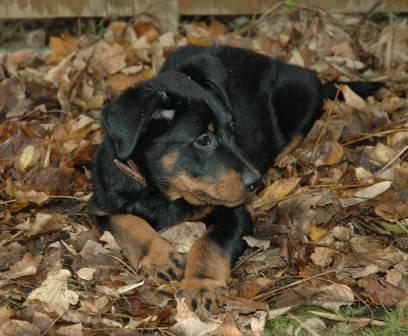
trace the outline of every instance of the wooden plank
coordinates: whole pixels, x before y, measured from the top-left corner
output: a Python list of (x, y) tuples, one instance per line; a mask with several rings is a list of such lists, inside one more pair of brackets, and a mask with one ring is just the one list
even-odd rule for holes
[[(189, 0), (179, 0), (179, 13), (182, 15), (236, 15), (262, 13), (272, 8), (281, 1), (277, 0)], [(352, 13), (367, 12), (378, 0), (302, 0), (293, 2), (297, 4), (321, 8), (334, 13)], [(408, 0), (383, 0), (381, 5), (375, 11), (387, 12), (385, 11), (408, 12)]]
[(178, 25), (178, 0), (77, 0), (0, 0), (0, 19), (47, 18), (70, 17), (130, 17), (135, 16), (141, 13), (149, 13), (159, 18), (163, 31), (176, 30)]

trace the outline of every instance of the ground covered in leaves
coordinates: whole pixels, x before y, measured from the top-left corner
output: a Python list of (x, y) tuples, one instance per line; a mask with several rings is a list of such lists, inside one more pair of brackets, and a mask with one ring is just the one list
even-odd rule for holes
[[(204, 335), (209, 334), (232, 335), (334, 335), (353, 334), (406, 335), (408, 331), (408, 203), (408, 71), (408, 26), (406, 20), (391, 15), (374, 20), (364, 16), (334, 16), (319, 10), (276, 8), (258, 18), (239, 17), (222, 23), (215, 20), (183, 22), (178, 33), (162, 32), (153, 17), (141, 16), (129, 22), (113, 22), (99, 33), (74, 36), (67, 33), (49, 38), (49, 49), (40, 52), (30, 49), (0, 53), (0, 335), (76, 335)], [(339, 99), (326, 102), (324, 115), (300, 145), (279, 158), (265, 180), (265, 188), (252, 200), (250, 207), (257, 219), (254, 237), (246, 237), (250, 246), (233, 269), (228, 295), (220, 297), (220, 314), (202, 322), (181, 302), (174, 299), (177, 283), (163, 285), (141, 278), (128, 264), (111, 235), (95, 232), (87, 215), (87, 201), (90, 196), (90, 160), (103, 135), (99, 120), (99, 110), (103, 104), (137, 81), (154, 76), (168, 53), (175, 48), (188, 43), (202, 45), (218, 43), (244, 47), (314, 69), (323, 80), (382, 80), (388, 86), (364, 101), (346, 86), (339, 87)], [(204, 230), (203, 225), (187, 223), (164, 233), (169, 240), (177, 240), (178, 249), (185, 251)]]

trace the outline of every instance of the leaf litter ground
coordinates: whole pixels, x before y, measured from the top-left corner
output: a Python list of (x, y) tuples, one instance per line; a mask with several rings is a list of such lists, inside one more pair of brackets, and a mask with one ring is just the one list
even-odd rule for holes
[[(179, 33), (162, 32), (155, 20), (148, 16), (140, 16), (129, 22), (112, 22), (101, 34), (76, 37), (66, 33), (49, 38), (49, 52), (39, 54), (29, 49), (0, 53), (0, 283), (0, 335), (180, 335), (260, 335), (268, 333), (267, 324), (286, 322), (270, 333), (283, 335), (308, 334), (314, 335), (367, 334), (387, 326), (387, 311), (398, 311), (401, 317), (392, 334), (406, 334), (408, 330), (407, 310), (408, 304), (408, 99), (408, 25), (406, 20), (394, 17), (390, 20), (370, 21), (364, 16), (335, 16), (319, 10), (295, 8), (291, 11), (276, 8), (255, 19), (241, 17), (222, 23), (215, 20), (183, 22)], [(338, 87), (343, 100), (326, 101), (323, 115), (305, 139), (300, 139), (279, 156), (266, 177), (264, 190), (255, 195), (249, 206), (256, 219), (254, 236), (246, 237), (249, 247), (233, 269), (228, 295), (219, 297), (220, 314), (201, 322), (175, 294), (177, 283), (162, 285), (141, 277), (130, 267), (110, 233), (98, 234), (87, 215), (87, 201), (90, 196), (90, 160), (103, 135), (99, 120), (100, 107), (132, 84), (155, 75), (169, 52), (185, 44), (210, 45), (216, 43), (244, 47), (315, 70), (324, 81), (383, 80), (388, 85), (372, 97), (363, 100), (346, 86)], [(163, 232), (183, 253), (206, 230), (202, 223), (186, 223)], [(314, 307), (307, 315), (298, 313), (303, 305)], [(359, 312), (353, 315), (345, 313), (348, 308)]]

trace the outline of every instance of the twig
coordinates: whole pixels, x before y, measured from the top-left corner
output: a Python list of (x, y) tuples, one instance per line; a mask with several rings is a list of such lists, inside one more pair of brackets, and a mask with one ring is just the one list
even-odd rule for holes
[(306, 330), (310, 335), (315, 336), (320, 336), (320, 334), (319, 334), (302, 321), (297, 318), (297, 317), (292, 314), (288, 314), (288, 317), (296, 321), (300, 324), (299, 328), (302, 328)]
[(54, 326), (57, 321), (63, 317), (64, 314), (65, 316), (66, 311), (65, 311), (59, 315), (56, 319), (54, 319), (47, 329), (42, 333), (41, 332), (41, 336), (43, 336), (47, 335), (48, 331), (50, 331), (50, 329)]
[(18, 200), (14, 199), (10, 199), (12, 200), (2, 201), (0, 202), (0, 206), (5, 205), (16, 202)]
[(360, 138), (348, 141), (342, 144), (344, 146), (352, 144), (363, 141), (369, 139), (373, 137), (381, 137), (388, 134), (392, 133), (408, 131), (408, 128), (397, 128), (399, 129), (395, 129), (377, 132), (376, 133), (368, 134)]
[(303, 279), (296, 281), (292, 283), (276, 289), (270, 291), (262, 294), (257, 295), (252, 299), (255, 300), (266, 300), (270, 298), (275, 294), (284, 290), (298, 285), (315, 279), (328, 274), (335, 272), (335, 269), (331, 269), (313, 276)]
[(117, 257), (113, 255), (108, 255), (110, 254), (106, 255), (116, 260), (124, 265), (136, 278), (139, 277), (139, 276), (133, 268), (126, 263), (124, 261)]
[(259, 249), (258, 249), (253, 252), (247, 257), (240, 262), (235, 265), (232, 269), (231, 272), (232, 272), (238, 269), (239, 268), (245, 263), (256, 255), (263, 250)]
[(374, 174), (377, 176), (379, 175), (392, 165), (395, 161), (405, 153), (408, 149), (408, 145), (407, 145), (392, 159), (383, 167), (378, 171)]
[(4, 240), (0, 242), (0, 247), (4, 246), (11, 242), (20, 235), (26, 231), (24, 230), (20, 230), (22, 231), (19, 231), (11, 237), (8, 239)]
[(383, 1), (381, 0), (379, 0), (371, 6), (362, 16), (357, 24), (358, 30), (363, 24), (371, 15), (381, 4), (382, 6)]

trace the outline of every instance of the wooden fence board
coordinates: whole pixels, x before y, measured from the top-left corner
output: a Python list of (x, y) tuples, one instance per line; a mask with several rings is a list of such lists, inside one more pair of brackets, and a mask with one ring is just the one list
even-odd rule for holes
[(149, 13), (155, 15), (160, 19), (163, 30), (176, 30), (178, 23), (178, 5), (177, 0), (80, 0), (0, 0), (0, 19), (44, 18), (67, 17), (88, 17), (123, 16), (130, 17), (142, 13)]
[[(153, 14), (161, 20), (163, 30), (177, 30), (178, 15), (233, 15), (262, 13), (274, 7), (280, 0), (0, 0), (0, 19), (35, 18), (76, 17), (133, 16), (143, 12)], [(299, 0), (294, 3), (308, 6), (319, 7), (332, 12), (367, 12), (378, 0)], [(383, 0), (377, 11), (387, 11), (408, 12), (408, 0)]]
[[(283, 1), (275, 0), (179, 0), (179, 13), (182, 15), (232, 15), (247, 14), (262, 13), (272, 8), (278, 3)], [(379, 0), (299, 0), (293, 2), (302, 5), (318, 7), (331, 12), (343, 13), (352, 12), (366, 12)], [(408, 12), (408, 0), (383, 0), (381, 5), (377, 8), (377, 11), (387, 11)]]

